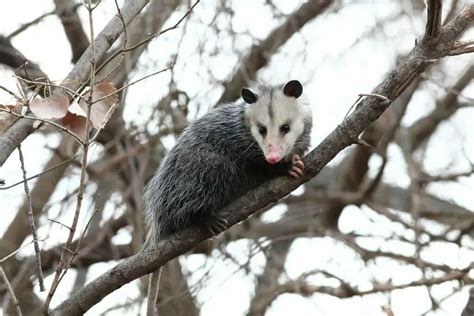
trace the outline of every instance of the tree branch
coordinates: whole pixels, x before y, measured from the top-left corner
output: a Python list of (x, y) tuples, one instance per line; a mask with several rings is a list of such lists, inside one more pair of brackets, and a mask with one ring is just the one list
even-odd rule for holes
[[(366, 290), (359, 290), (346, 284), (347, 285), (339, 287), (321, 286), (314, 286), (309, 284), (303, 280), (290, 281), (280, 286), (279, 290), (279, 294), (288, 293), (298, 293), (307, 296), (318, 293), (323, 293), (340, 298), (346, 298), (356, 296), (361, 296), (380, 293), (390, 292), (399, 289), (403, 289), (411, 287), (424, 286), (429, 286), (457, 280), (461, 280), (466, 277), (466, 272), (455, 272), (451, 273), (448, 273), (440, 277), (426, 278), (407, 283), (396, 285), (390, 283), (374, 284), (372, 289)], [(469, 316), (473, 314), (465, 314)]]
[(2, 265), (0, 263), (0, 276), (4, 283), (7, 289), (14, 306), (15, 306), (15, 309), (18, 316), (21, 316), (22, 314), (18, 300), (11, 285), (5, 272)]
[(71, 47), (72, 53), (72, 63), (76, 63), (87, 48), (90, 44), (86, 34), (83, 28), (81, 23), (80, 18), (77, 12), (79, 5), (73, 1), (65, 0), (54, 0), (56, 8), (56, 13), (60, 20)]
[(429, 0), (427, 3), (428, 9), (427, 7), (428, 13), (425, 34), (424, 38), (427, 39), (436, 37), (439, 34), (441, 26), (442, 4), (442, 0)]
[(474, 315), (474, 287), (470, 289), (469, 293), (469, 297), (465, 307), (461, 315), (462, 316), (470, 316)]
[(266, 262), (264, 270), (262, 274), (257, 277), (257, 284), (255, 288), (255, 294), (251, 301), (248, 316), (263, 316), (270, 305), (277, 298), (280, 293), (274, 290), (279, 287), (279, 282), (280, 276), (284, 270), (284, 266), (293, 240), (275, 240), (272, 244), (266, 256)]

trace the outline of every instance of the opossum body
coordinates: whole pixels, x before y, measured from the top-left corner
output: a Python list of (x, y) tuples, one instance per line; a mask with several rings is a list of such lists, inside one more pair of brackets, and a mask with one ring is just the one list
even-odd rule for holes
[(263, 183), (278, 176), (289, 174), (296, 177), (302, 175), (304, 166), (300, 158), (309, 146), (312, 123), (311, 108), (299, 99), (302, 92), (302, 85), (294, 79), (285, 85), (274, 86), (258, 85), (253, 90), (242, 88), (242, 102), (220, 106), (189, 125), (161, 163), (159, 168), (146, 187), (144, 197), (145, 210), (150, 224), (150, 238), (162, 239), (190, 225), (204, 225), (215, 235), (226, 227), (216, 212), (234, 200)]

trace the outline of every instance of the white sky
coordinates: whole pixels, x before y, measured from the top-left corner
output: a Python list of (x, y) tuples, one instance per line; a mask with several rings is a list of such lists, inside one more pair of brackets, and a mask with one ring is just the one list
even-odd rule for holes
[[(418, 20), (389, 23), (370, 40), (360, 38), (372, 27), (398, 12), (399, 1), (353, 1), (351, 5), (309, 23), (284, 46), (260, 75), (261, 79), (275, 83), (297, 78), (304, 82), (305, 96), (313, 105), (314, 115), (313, 144), (317, 144), (339, 124), (359, 93), (369, 93), (392, 67), (397, 56), (410, 50), (424, 30), (424, 17)], [(185, 90), (204, 111), (218, 100), (222, 89), (209, 85), (208, 66), (212, 61), (211, 75), (224, 80), (238, 60), (228, 38), (216, 38), (206, 26), (213, 14), (214, 1), (204, 0), (196, 7), (179, 51), (176, 78), (179, 88)], [(369, 288), (373, 276), (399, 283), (409, 282), (420, 275), (417, 270), (382, 259), (365, 266), (343, 246), (329, 238), (316, 239), (299, 239), (294, 243), (285, 268), (288, 276), (293, 278), (316, 267), (344, 276), (362, 288)], [(246, 314), (255, 279), (247, 275), (228, 260), (223, 260), (216, 251), (213, 260), (198, 254), (181, 258), (184, 267), (193, 272), (190, 283), (199, 285), (198, 298), (202, 308), (202, 315), (221, 315), (224, 309), (229, 316)], [(51, 16), (14, 39), (13, 44), (30, 59), (38, 63), (51, 79), (61, 81), (72, 67), (69, 47), (58, 18)], [(474, 117), (472, 108), (459, 111), (438, 129), (435, 142), (430, 142), (427, 151), (426, 169), (435, 173), (466, 170), (469, 166), (460, 153), (463, 147), (467, 156), (474, 162), (474, 133), (472, 126)], [(386, 315), (379, 306), (387, 305), (388, 296), (377, 295), (341, 300), (325, 295), (317, 295), (307, 298), (297, 295), (281, 295), (266, 313), (270, 316), (297, 315)], [(132, 123), (140, 123), (158, 98), (168, 91), (156, 87), (167, 86), (169, 74), (151, 78), (129, 89), (124, 116)], [(240, 0), (234, 1), (235, 15), (232, 26), (239, 32), (248, 32), (261, 39), (278, 24), (260, 1)], [(53, 1), (39, 0), (34, 1), (18, 0), (3, 4), (0, 14), (0, 31), (5, 35), (38, 16), (53, 9)], [(366, 208), (348, 207), (341, 219), (341, 231), (371, 232), (382, 237), (401, 229)], [(139, 78), (162, 68), (176, 51), (181, 34), (181, 28), (155, 40), (141, 59), (135, 77)], [(38, 133), (29, 137), (23, 144), (29, 174), (40, 173), (50, 154), (49, 148), (58, 144), (58, 136), (44, 137)], [(393, 292), (391, 299), (395, 315), (419, 315), (431, 306), (424, 287)], [(474, 181), (472, 177), (452, 184), (430, 185), (430, 191), (472, 209)], [(433, 100), (445, 92), (429, 81), (416, 94), (403, 123), (410, 124), (433, 108)], [(430, 258), (460, 268), (474, 259), (473, 251), (441, 245), (432, 249)], [(397, 147), (391, 146), (388, 154), (389, 162), (384, 175), (384, 180), (406, 187), (409, 183), (401, 153)], [(0, 206), (4, 220), (0, 225), (0, 234), (6, 229), (24, 195), (23, 189), (19, 186), (14, 189), (0, 192)], [(446, 77), (435, 71), (431, 75), (434, 81), (447, 86), (455, 80), (463, 66), (474, 61), (473, 56), (460, 56), (444, 61), (443, 67), (449, 70)], [(133, 282), (110, 295), (87, 313), (94, 316), (117, 302), (124, 303), (124, 297), (134, 298), (139, 294)], [(461, 295), (455, 295), (443, 303), (443, 309), (430, 315), (457, 315), (465, 304), (466, 290)], [(17, 155), (15, 151), (0, 172), (0, 177), (12, 184), (21, 178)], [(104, 0), (94, 16), (96, 34), (115, 12), (113, 1)], [(243, 264), (253, 249), (249, 242), (239, 241), (230, 244), (226, 250)], [(52, 245), (65, 238), (67, 231), (56, 226), (49, 231), (44, 224), (39, 236), (50, 236), (43, 246)], [(77, 187), (77, 174), (61, 182), (61, 190), (52, 197), (52, 204)], [(71, 271), (55, 294), (53, 306), (67, 297), (75, 273)], [(16, 84), (10, 71), (0, 67), (0, 83), (14, 91)], [(254, 273), (261, 273), (265, 258), (258, 253), (251, 259), (250, 270)], [(93, 279), (112, 266), (113, 262), (93, 265), (87, 278)], [(283, 12), (290, 13), (301, 1), (274, 1)], [(193, 55), (202, 38), (206, 38), (206, 56), (200, 61)], [(249, 36), (241, 35), (235, 44), (239, 52), (244, 52), (251, 42)], [(450, 283), (433, 287), (436, 294), (442, 296), (454, 285)], [(217, 41), (224, 46), (217, 57), (209, 56)], [(91, 211), (87, 203), (83, 209), (81, 225), (85, 224)], [(367, 240), (364, 246), (379, 248), (383, 240)], [(10, 96), (0, 91), (0, 104), (11, 102)], [(127, 242), (129, 235), (124, 230), (114, 241)], [(401, 245), (395, 245), (397, 251), (408, 254), (414, 250)], [(474, 99), (474, 84), (462, 93)], [(59, 206), (52, 205), (52, 214), (60, 212)], [(375, 168), (379, 163), (375, 157), (370, 166)], [(171, 18), (175, 21), (184, 13), (179, 12)], [(91, 153), (97, 157), (101, 150), (95, 148)], [(202, 275), (209, 273), (208, 278), (202, 284)], [(109, 204), (106, 214), (115, 212)], [(86, 19), (85, 10), (80, 10), (81, 16)], [(472, 30), (466, 37), (474, 38)], [(216, 20), (221, 25), (226, 21)]]

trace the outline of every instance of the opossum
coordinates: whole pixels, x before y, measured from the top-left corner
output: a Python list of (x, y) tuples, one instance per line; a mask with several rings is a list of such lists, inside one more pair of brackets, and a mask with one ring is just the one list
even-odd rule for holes
[(157, 241), (165, 238), (191, 225), (203, 225), (215, 236), (226, 228), (226, 222), (220, 218), (217, 211), (236, 199), (270, 179), (288, 174), (294, 177), (303, 176), (304, 164), (300, 158), (309, 147), (312, 124), (311, 106), (300, 99), (303, 89), (299, 81), (293, 80), (285, 84), (273, 86), (262, 84), (256, 85), (253, 89), (245, 88), (241, 90), (242, 101), (231, 104), (221, 105), (195, 121), (187, 127), (161, 163), (158, 169), (147, 185), (144, 194), (144, 203), (146, 215), (150, 226), (149, 237)]

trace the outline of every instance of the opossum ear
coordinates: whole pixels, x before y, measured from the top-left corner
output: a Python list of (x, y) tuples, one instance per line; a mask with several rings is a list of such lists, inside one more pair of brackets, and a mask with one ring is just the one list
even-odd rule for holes
[(300, 96), (301, 96), (303, 88), (302, 87), (301, 83), (297, 80), (294, 80), (290, 81), (284, 86), (283, 91), (286, 96), (298, 98)]
[(246, 88), (242, 88), (241, 91), (241, 95), (245, 102), (249, 104), (255, 103), (258, 100), (257, 95), (256, 95), (250, 90)]

